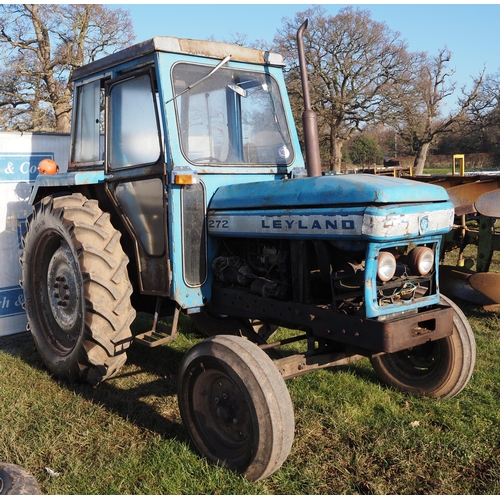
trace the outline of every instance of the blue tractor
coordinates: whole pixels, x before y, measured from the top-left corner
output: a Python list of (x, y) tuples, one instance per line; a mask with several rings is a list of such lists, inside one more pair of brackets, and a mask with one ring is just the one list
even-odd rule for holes
[[(283, 75), (283, 58), (278, 54), (221, 43), (166, 37), (157, 37), (75, 69), (71, 156), (67, 172), (39, 175), (30, 198), (34, 208), (23, 239), (22, 280), (29, 326), (37, 349), (47, 369), (59, 379), (97, 384), (118, 372), (133, 341), (155, 346), (176, 337), (179, 313), (190, 315), (197, 330), (207, 337), (186, 352), (179, 371), (178, 396), (181, 415), (198, 452), (257, 481), (281, 466), (291, 449), (294, 433), (293, 406), (284, 380), (319, 369), (340, 365), (368, 357), (380, 381), (403, 391), (438, 397), (454, 397), (468, 384), (475, 362), (475, 342), (469, 323), (457, 306), (440, 294), (438, 276), (441, 238), (452, 226), (455, 211), (444, 188), (412, 181), (371, 175), (321, 175), (315, 121), (305, 95), (306, 163), (300, 149)], [(154, 312), (153, 329), (133, 336), (130, 327), (138, 309)], [(165, 308), (171, 308), (173, 323), (168, 332), (157, 322)], [(289, 337), (272, 338), (279, 325), (296, 332)], [(278, 347), (296, 341), (297, 349), (287, 356)], [(306, 67), (298, 33), (301, 67)], [(307, 91), (305, 70), (302, 84)]]

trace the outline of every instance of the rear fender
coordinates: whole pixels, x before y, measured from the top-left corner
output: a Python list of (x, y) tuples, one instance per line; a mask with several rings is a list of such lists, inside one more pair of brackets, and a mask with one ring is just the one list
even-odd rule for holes
[(80, 189), (72, 189), (72, 186), (85, 186), (104, 183), (105, 175), (102, 169), (97, 171), (91, 171), (73, 172), (61, 173), (53, 175), (39, 174), (33, 187), (29, 201), (29, 203), (33, 205), (45, 196), (62, 190), (69, 191), (80, 191)]

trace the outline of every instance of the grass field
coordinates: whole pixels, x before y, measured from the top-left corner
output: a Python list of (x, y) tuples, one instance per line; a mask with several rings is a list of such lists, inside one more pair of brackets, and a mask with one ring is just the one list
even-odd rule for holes
[[(345, 367), (320, 371), (286, 382), (295, 408), (296, 434), (291, 453), (281, 469), (268, 478), (256, 483), (250, 483), (238, 475), (209, 463), (194, 451), (179, 416), (176, 394), (177, 369), (185, 351), (199, 339), (193, 334), (189, 317), (180, 318), (181, 335), (175, 341), (154, 350), (135, 344), (130, 351), (128, 362), (117, 377), (95, 388), (61, 383), (51, 378), (42, 366), (27, 333), (0, 338), (0, 460), (20, 465), (33, 472), (44, 494), (428, 494), (500, 494), (500, 314), (483, 311), (480, 307), (460, 302), (475, 332), (477, 345), (476, 369), (469, 384), (461, 394), (449, 400), (437, 400), (401, 394), (380, 384), (367, 359)], [(48, 475), (45, 466), (60, 474), (56, 478)], [(148, 322), (151, 318), (140, 316), (138, 322)]]

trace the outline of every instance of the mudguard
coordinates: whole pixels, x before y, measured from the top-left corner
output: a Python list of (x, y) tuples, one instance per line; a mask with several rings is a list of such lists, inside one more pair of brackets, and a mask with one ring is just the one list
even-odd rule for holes
[(40, 174), (37, 176), (29, 201), (30, 204), (34, 204), (39, 189), (46, 187), (62, 187), (95, 184), (104, 182), (105, 178), (105, 174), (103, 170), (91, 170), (93, 171), (88, 171), (60, 173), (54, 175)]

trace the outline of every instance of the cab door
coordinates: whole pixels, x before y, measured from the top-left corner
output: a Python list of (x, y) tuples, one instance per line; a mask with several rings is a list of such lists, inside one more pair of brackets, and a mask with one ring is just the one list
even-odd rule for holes
[(165, 165), (162, 133), (158, 111), (158, 95), (154, 71), (152, 67), (110, 80), (106, 84), (106, 148), (105, 169), (109, 179), (108, 194), (117, 207), (126, 225), (134, 240), (140, 290), (146, 294), (168, 296), (170, 287), (168, 246), (167, 241), (167, 192), (165, 184)]

